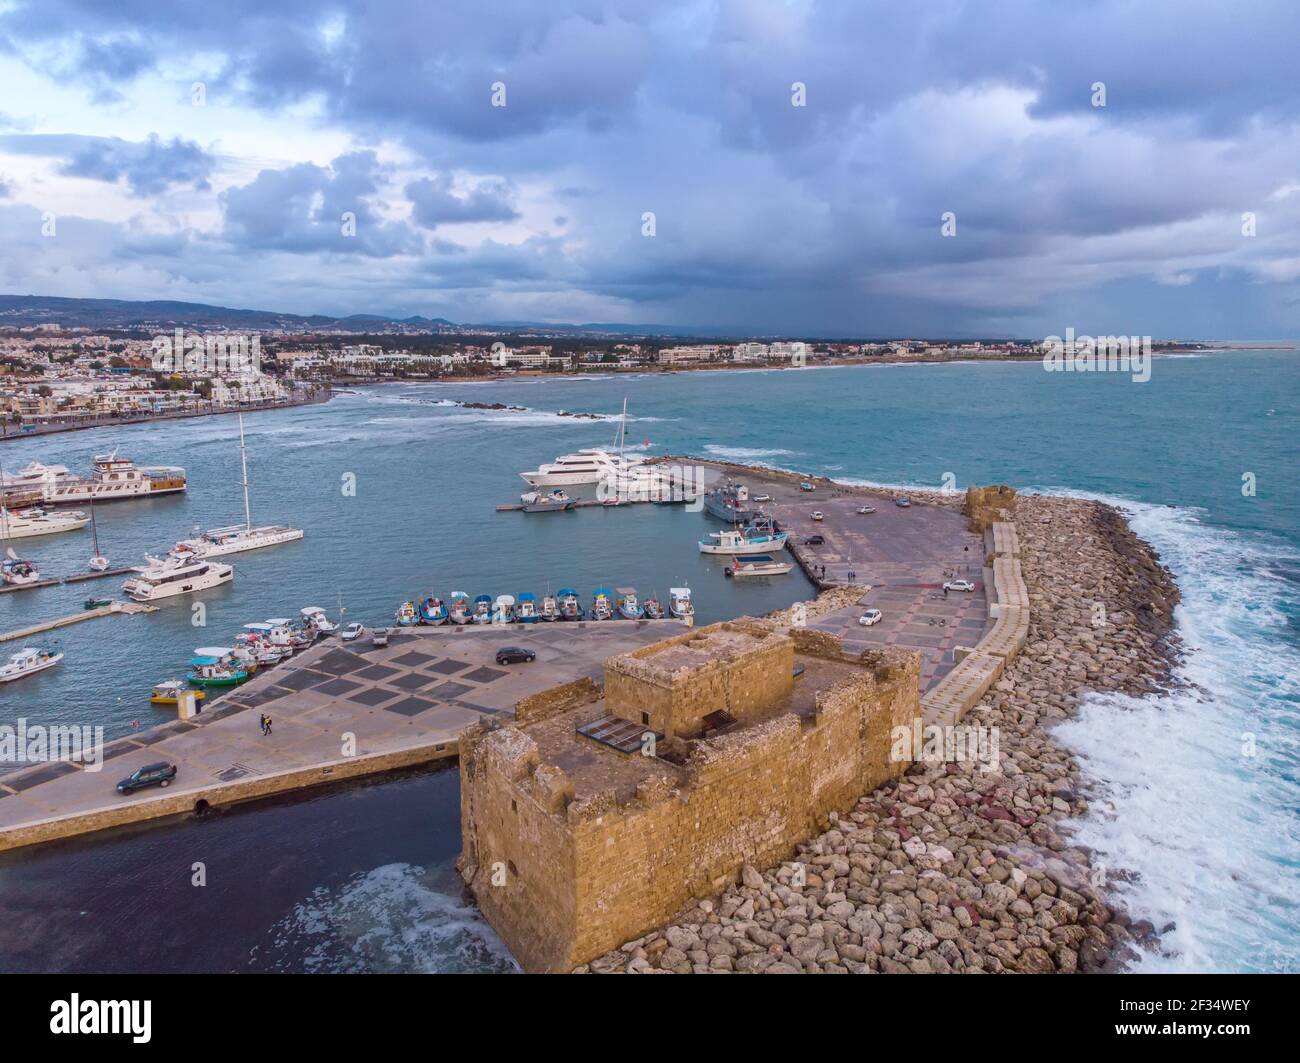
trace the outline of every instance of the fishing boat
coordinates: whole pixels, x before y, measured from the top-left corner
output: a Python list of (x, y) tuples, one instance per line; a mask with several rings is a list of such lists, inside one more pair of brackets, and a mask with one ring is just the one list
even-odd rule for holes
[(539, 617), (537, 610), (535, 595), (531, 592), (521, 592), (517, 597), (516, 619), (521, 623), (534, 623), (538, 621)]
[(289, 647), (282, 649), (273, 645), (252, 631), (234, 636), (235, 646), (244, 648), (247, 652), (239, 654), (240, 658), (255, 662), (260, 667), (269, 667), (277, 664), (293, 652)]
[(438, 597), (429, 597), (422, 602), (419, 609), (419, 622), (424, 625), (437, 626), (446, 623), (448, 616), (447, 606)]
[(95, 507), (93, 501), (90, 508), (91, 519), (93, 555), (89, 562), (90, 571), (105, 572), (110, 566), (109, 559), (102, 554), (98, 541), (97, 528), (97, 522), (95, 518)]
[(589, 612), (590, 619), (595, 621), (613, 620), (612, 595), (608, 588), (597, 588), (593, 593), (593, 602)]
[(338, 629), (338, 624), (329, 620), (324, 610), (319, 607), (310, 606), (301, 609), (300, 614), (312, 630), (316, 637), (326, 637), (335, 633)]
[(63, 659), (63, 653), (54, 653), (41, 649), (26, 647), (11, 656), (8, 662), (0, 667), (0, 683), (7, 683), (52, 668)]
[(761, 516), (742, 529), (730, 529), (712, 533), (705, 539), (699, 540), (700, 553), (736, 556), (770, 553), (785, 548), (789, 533), (776, 531), (770, 517)]
[(247, 639), (236, 636), (230, 649), (230, 664), (247, 672), (250, 678), (258, 672), (259, 664), (257, 649)]
[(759, 514), (752, 508), (747, 487), (741, 484), (729, 480), (721, 485), (705, 493), (703, 499), (704, 508), (711, 515), (732, 524), (745, 524), (755, 519)]
[(575, 500), (559, 488), (555, 488), (545, 494), (537, 491), (527, 492), (520, 496), (523, 511), (528, 513), (570, 511), (575, 506)]
[(4, 583), (16, 586), (25, 586), (38, 582), (40, 578), (40, 571), (35, 562), (19, 558), (10, 546), (6, 551), (6, 558), (0, 566), (0, 578)]
[(418, 622), (418, 612), (414, 601), (406, 601), (401, 604), (398, 609), (395, 616), (396, 622), (399, 626), (415, 626)]
[(635, 588), (627, 587), (618, 589), (617, 610), (619, 615), (624, 619), (639, 620), (644, 616), (644, 610), (639, 602)]
[(448, 618), (453, 625), (464, 625), (470, 622), (472, 613), (470, 601), (467, 594), (461, 591), (452, 591), (449, 597), (449, 603)]
[(679, 619), (688, 619), (694, 616), (694, 607), (690, 587), (669, 588), (669, 609), (672, 616)]
[(558, 593), (558, 602), (561, 619), (567, 621), (582, 621), (584, 614), (579, 599), (577, 591), (571, 588), (562, 588)]
[(136, 574), (124, 582), (122, 589), (133, 600), (146, 602), (185, 593), (207, 589), (233, 581), (234, 569), (230, 565), (198, 559), (170, 556), (160, 559), (146, 555), (146, 565), (131, 569)]
[(299, 642), (293, 632), (289, 621), (281, 617), (263, 622), (250, 623), (243, 625), (244, 629), (263, 644), (279, 654), (277, 660), (291, 656), (299, 647)]
[(733, 558), (732, 563), (725, 568), (725, 574), (729, 577), (764, 577), (789, 573), (794, 566), (792, 562), (778, 562), (769, 555), (753, 555), (753, 556)]
[[(180, 693), (186, 692), (187, 688), (182, 681), (175, 679), (166, 679), (154, 685), (149, 699), (151, 704), (160, 705), (178, 705)], [(191, 691), (197, 701), (202, 701), (206, 697), (204, 690)]]
[(509, 594), (498, 595), (493, 605), (492, 623), (513, 623), (517, 619), (515, 598)]
[(183, 554), (187, 553), (200, 558), (221, 556), (244, 552), (302, 539), (305, 533), (300, 529), (276, 525), (254, 527), (251, 520), (248, 473), (242, 412), (239, 416), (239, 440), (245, 520), (245, 524), (210, 529), (191, 539), (183, 540), (174, 546), (174, 551)]
[(80, 511), (72, 511), (64, 513), (50, 513), (38, 507), (24, 510), (12, 510), (0, 505), (0, 538), (8, 540), (79, 530), (89, 522), (89, 517)]
[(560, 615), (558, 603), (555, 596), (548, 594), (543, 599), (539, 613), (539, 618), (543, 621), (552, 622), (560, 619)]
[(657, 597), (652, 594), (644, 603), (644, 611), (646, 619), (656, 620), (663, 619), (665, 614), (664, 609)]
[(240, 685), (250, 678), (248, 670), (237, 663), (230, 647), (201, 647), (195, 651), (195, 656), (191, 661), (191, 670), (187, 676), (187, 680), (191, 685), (199, 687), (228, 687)]
[(481, 594), (474, 599), (471, 620), (473, 624), (478, 625), (490, 623), (492, 619), (492, 596), (487, 594)]
[(283, 645), (291, 654), (307, 648), (314, 642), (314, 635), (309, 632), (304, 625), (299, 624), (290, 618), (268, 618), (266, 623), (272, 626), (278, 645)]

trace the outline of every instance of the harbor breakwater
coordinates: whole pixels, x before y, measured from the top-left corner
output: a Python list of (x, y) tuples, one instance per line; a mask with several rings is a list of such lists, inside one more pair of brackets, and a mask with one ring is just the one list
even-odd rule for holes
[[(1031, 617), (1027, 644), (962, 722), (998, 733), (1000, 756), (996, 766), (972, 760), (917, 763), (899, 780), (864, 796), (800, 847), (792, 860), (764, 870), (745, 865), (731, 890), (690, 904), (673, 923), (577, 969), (601, 973), (698, 972), (1090, 972), (1117, 969), (1143, 949), (1159, 950), (1161, 929), (1126, 914), (1109, 886), (1126, 871), (1103, 866), (1088, 849), (1070, 841), (1070, 822), (1089, 811), (1089, 788), (1074, 757), (1052, 737), (1052, 726), (1073, 716), (1088, 691), (1146, 694), (1167, 687), (1179, 650), (1172, 623), (1179, 592), (1153, 550), (1132, 533), (1122, 515), (1106, 504), (1069, 497), (1020, 496), (1013, 505)], [(846, 488), (887, 497), (907, 493), (921, 501), (925, 492)], [(962, 496), (938, 491), (928, 500), (956, 506)]]

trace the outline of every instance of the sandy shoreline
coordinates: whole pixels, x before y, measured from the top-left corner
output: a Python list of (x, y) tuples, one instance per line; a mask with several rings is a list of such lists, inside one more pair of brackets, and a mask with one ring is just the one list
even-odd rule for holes
[[(1126, 914), (1107, 887), (1126, 873), (1094, 862), (1090, 851), (1069, 841), (1069, 821), (1088, 812), (1089, 787), (1076, 761), (1050, 734), (1053, 724), (1073, 716), (1086, 693), (1118, 691), (1139, 696), (1167, 688), (1180, 650), (1172, 625), (1179, 590), (1151, 547), (1132, 533), (1120, 511), (1102, 503), (1065, 496), (1017, 496), (1014, 513), (1032, 616), (1028, 642), (1005, 673), (961, 723), (998, 730), (1001, 754), (996, 772), (971, 762), (914, 764), (901, 779), (864, 796), (784, 864), (768, 869), (746, 868), (728, 892), (687, 906), (675, 922), (577, 969), (613, 973), (830, 972), (1092, 972), (1118, 969), (1140, 948), (1157, 949), (1159, 929)], [(837, 485), (838, 489), (960, 507), (961, 494)], [(766, 475), (798, 476), (781, 470), (762, 469)], [(823, 593), (820, 604), (844, 590)]]

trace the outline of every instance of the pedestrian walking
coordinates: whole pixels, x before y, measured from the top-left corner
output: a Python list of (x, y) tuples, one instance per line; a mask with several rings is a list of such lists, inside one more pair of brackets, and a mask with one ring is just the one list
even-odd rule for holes
[(267, 717), (264, 713), (260, 715), (259, 725), (261, 732), (264, 736), (267, 732)]
[(272, 734), (272, 718), (266, 715), (265, 720), (265, 734), (268, 736)]

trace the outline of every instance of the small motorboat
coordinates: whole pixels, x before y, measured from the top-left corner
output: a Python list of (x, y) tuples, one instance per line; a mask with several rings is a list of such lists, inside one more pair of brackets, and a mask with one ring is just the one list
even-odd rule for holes
[(594, 621), (603, 621), (613, 619), (612, 595), (607, 588), (597, 588), (593, 594), (593, 602), (589, 612), (590, 619)]
[(84, 610), (91, 610), (108, 606), (112, 604), (112, 599), (106, 598), (96, 598), (92, 596), (86, 599), (83, 604)]
[(322, 607), (304, 607), (299, 613), (314, 631), (317, 637), (325, 637), (337, 633), (338, 625), (334, 622), (330, 621)]
[(492, 618), (492, 596), (487, 594), (481, 594), (474, 599), (471, 621), (476, 625), (491, 623)]
[(63, 659), (63, 653), (54, 653), (41, 649), (26, 647), (11, 656), (8, 662), (0, 667), (0, 683), (7, 683), (52, 668)]
[(516, 618), (519, 623), (534, 623), (538, 621), (539, 617), (537, 609), (535, 595), (531, 592), (521, 592), (517, 597)]
[(578, 596), (577, 591), (571, 588), (562, 588), (558, 593), (558, 602), (560, 618), (566, 621), (582, 621), (584, 614)]
[(560, 614), (558, 602), (555, 596), (548, 594), (543, 599), (539, 614), (539, 618), (543, 621), (552, 622), (560, 619)]
[(269, 667), (279, 663), (286, 657), (291, 655), (291, 650), (278, 648), (255, 634), (251, 633), (236, 635), (234, 641), (237, 648), (236, 656), (242, 661), (248, 662), (257, 667)]
[(187, 680), (193, 687), (229, 687), (239, 685), (251, 678), (249, 672), (237, 662), (231, 647), (201, 647), (195, 651), (195, 656), (191, 661), (191, 670), (187, 676)]
[(794, 566), (789, 562), (779, 562), (768, 555), (753, 555), (755, 556), (733, 558), (732, 563), (724, 569), (727, 577), (764, 577), (789, 573)]
[(644, 603), (644, 614), (646, 619), (656, 620), (663, 619), (665, 615), (664, 608), (658, 599), (652, 594)]
[(635, 588), (618, 588), (617, 609), (619, 615), (624, 619), (639, 620), (644, 616), (644, 610), (638, 601), (637, 594)]
[(472, 609), (468, 595), (461, 591), (452, 591), (449, 598), (448, 620), (455, 625), (464, 625), (470, 622), (472, 614)]
[(340, 639), (344, 642), (351, 642), (356, 640), (364, 634), (365, 629), (363, 625), (357, 622), (352, 622), (345, 626), (340, 633)]
[(535, 491), (526, 493), (520, 496), (523, 511), (527, 513), (567, 511), (575, 506), (575, 500), (569, 496), (561, 488), (556, 488), (545, 494)]
[[(176, 705), (179, 700), (179, 695), (188, 689), (182, 681), (175, 679), (167, 679), (154, 685), (149, 699), (151, 704), (158, 705)], [(202, 701), (206, 696), (204, 690), (191, 691), (197, 701)]]
[(493, 604), (491, 621), (495, 624), (512, 623), (517, 619), (515, 598), (510, 595), (504, 594), (498, 596)]
[(19, 558), (10, 546), (6, 551), (6, 558), (0, 566), (0, 578), (4, 583), (16, 586), (23, 586), (32, 584), (40, 580), (40, 571), (35, 562)]
[(406, 601), (401, 604), (398, 609), (395, 616), (396, 622), (399, 626), (415, 626), (418, 622), (418, 614), (414, 601)]
[(419, 611), (419, 622), (426, 625), (437, 626), (446, 623), (448, 616), (448, 609), (441, 599), (431, 596), (422, 602)]
[(691, 595), (691, 589), (687, 587), (669, 588), (669, 609), (672, 616), (679, 619), (687, 619), (694, 616), (694, 608)]
[(734, 556), (768, 553), (782, 549), (786, 544), (788, 533), (776, 530), (770, 518), (763, 517), (741, 530), (731, 529), (711, 533), (707, 539), (698, 540), (700, 553)]

